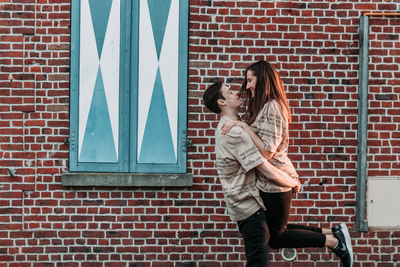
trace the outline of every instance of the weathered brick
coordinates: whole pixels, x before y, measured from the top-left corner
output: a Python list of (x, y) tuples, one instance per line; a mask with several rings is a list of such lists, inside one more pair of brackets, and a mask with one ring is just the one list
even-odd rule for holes
[[(220, 76), (233, 87), (239, 88), (243, 78), (243, 71), (250, 63), (260, 59), (267, 59), (274, 63), (283, 79), (293, 114), (293, 122), (290, 126), (290, 139), (289, 155), (303, 180), (303, 194), (293, 200), (290, 221), (329, 226), (334, 222), (355, 220), (355, 193), (357, 153), (358, 60), (358, 17), (365, 12), (393, 12), (398, 9), (396, 2), (350, 1), (341, 3), (333, 1), (225, 1), (189, 0), (190, 17), (189, 30), (188, 138), (194, 142), (188, 149), (187, 171), (194, 175), (192, 188), (177, 188), (66, 188), (61, 185), (60, 173), (68, 170), (68, 145), (64, 143), (69, 134), (70, 24), (71, 3), (61, 0), (0, 0), (2, 4), (0, 46), (0, 209), (6, 216), (0, 216), (1, 262), (8, 262), (10, 266), (30, 266), (29, 262), (36, 262), (35, 266), (104, 266), (128, 266), (244, 266), (245, 259), (242, 240), (235, 223), (231, 223), (225, 209), (221, 185), (216, 177), (214, 139), (217, 116), (203, 108), (202, 94), (213, 78)], [(368, 175), (400, 175), (400, 165), (396, 156), (400, 152), (399, 129), (398, 57), (400, 49), (397, 45), (399, 17), (372, 17), (370, 21), (370, 69), (368, 157)], [(369, 233), (351, 232), (358, 263), (363, 266), (384, 265), (391, 266), (400, 260), (392, 247), (400, 245), (398, 232), (370, 229)], [(310, 249), (298, 254), (297, 266), (337, 266), (336, 261), (324, 251)], [(277, 251), (271, 251), (273, 264), (280, 267), (286, 264)], [(8, 168), (16, 168), (16, 176), (10, 178)], [(377, 249), (369, 252), (371, 245)]]

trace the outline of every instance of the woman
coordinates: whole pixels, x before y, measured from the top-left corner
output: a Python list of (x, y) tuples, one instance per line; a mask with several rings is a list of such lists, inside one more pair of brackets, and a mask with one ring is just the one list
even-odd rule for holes
[(241, 90), (242, 95), (248, 96), (247, 122), (229, 120), (222, 124), (221, 131), (224, 135), (234, 126), (240, 126), (248, 133), (262, 154), (273, 166), (284, 171), (299, 182), (297, 187), (291, 188), (277, 186), (268, 181), (267, 177), (259, 177), (257, 185), (266, 208), (267, 221), (270, 233), (270, 248), (330, 247), (341, 259), (344, 266), (352, 266), (353, 259), (350, 238), (345, 223), (330, 229), (325, 229), (291, 224), (287, 224), (292, 196), (293, 193), (297, 193), (301, 187), (297, 172), (287, 155), (289, 140), (288, 126), (291, 121), (291, 112), (287, 100), (283, 83), (276, 70), (269, 62), (259, 61), (249, 66), (245, 72), (245, 78)]

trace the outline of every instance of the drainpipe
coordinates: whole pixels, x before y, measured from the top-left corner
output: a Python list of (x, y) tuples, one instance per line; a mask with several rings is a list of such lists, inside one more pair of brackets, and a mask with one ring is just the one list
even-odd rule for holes
[(360, 47), (359, 52), (359, 90), (358, 117), (358, 126), (357, 137), (358, 141), (357, 166), (357, 180), (356, 185), (357, 189), (356, 194), (356, 231), (368, 231), (368, 224), (366, 220), (366, 190), (367, 168), (367, 139), (368, 109), (368, 81), (369, 75), (368, 71), (369, 41), (369, 16), (360, 16), (359, 41)]

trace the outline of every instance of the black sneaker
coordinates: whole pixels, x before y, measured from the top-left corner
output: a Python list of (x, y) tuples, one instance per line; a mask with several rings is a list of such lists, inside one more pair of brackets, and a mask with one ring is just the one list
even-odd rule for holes
[(353, 265), (353, 254), (351, 242), (349, 233), (346, 224), (342, 223), (340, 225), (333, 227), (332, 228), (333, 235), (339, 240), (338, 244), (333, 250), (332, 248), (333, 251), (341, 260), (343, 267), (352, 267)]

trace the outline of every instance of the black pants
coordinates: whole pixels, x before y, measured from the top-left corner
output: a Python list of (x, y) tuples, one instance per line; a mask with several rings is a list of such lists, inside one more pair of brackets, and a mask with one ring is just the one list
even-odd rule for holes
[(260, 191), (261, 197), (266, 208), (266, 213), (270, 237), (269, 246), (274, 249), (281, 248), (292, 248), (315, 247), (324, 247), (326, 240), (326, 236), (322, 232), (322, 228), (311, 227), (293, 224), (287, 224), (288, 220), (292, 196), (292, 192), (291, 191), (279, 193), (267, 193)]
[(239, 231), (242, 235), (244, 239), (245, 251), (247, 262), (246, 267), (262, 267), (269, 266), (269, 261), (268, 256), (269, 250), (268, 246), (269, 236), (269, 230), (267, 225), (267, 221), (265, 212), (261, 209), (249, 217), (241, 221), (238, 221)]

